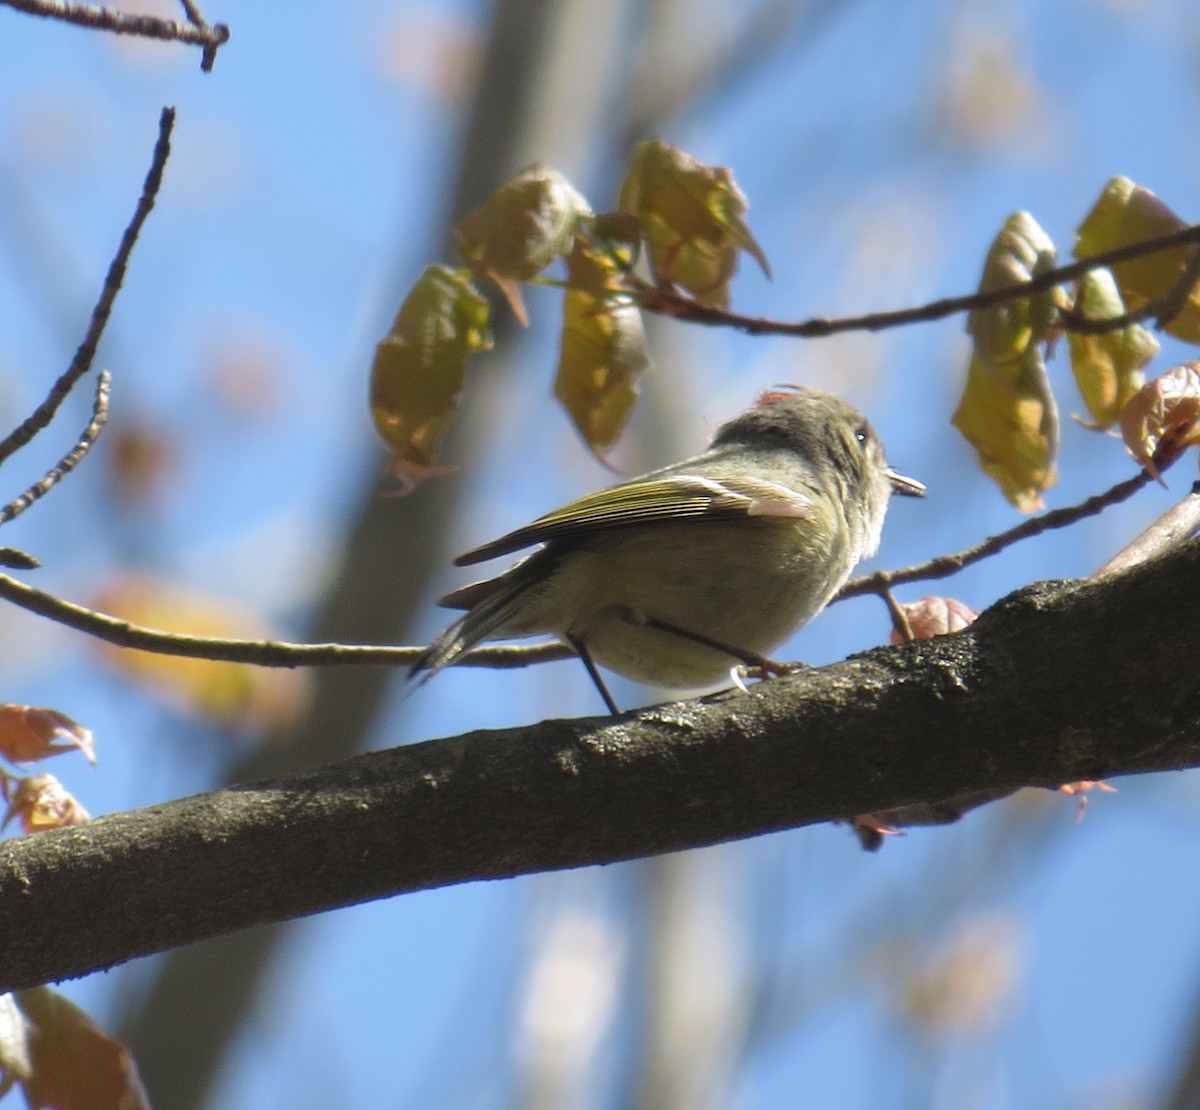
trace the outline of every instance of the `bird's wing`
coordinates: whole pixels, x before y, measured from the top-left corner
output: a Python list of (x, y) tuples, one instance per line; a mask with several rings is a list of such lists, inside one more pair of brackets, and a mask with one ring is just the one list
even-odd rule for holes
[(580, 538), (598, 531), (653, 523), (761, 517), (798, 518), (812, 516), (813, 502), (808, 495), (771, 481), (749, 477), (721, 478), (682, 474), (667, 477), (630, 481), (583, 497), (508, 534), (457, 557), (455, 565), (470, 565), (547, 541)]

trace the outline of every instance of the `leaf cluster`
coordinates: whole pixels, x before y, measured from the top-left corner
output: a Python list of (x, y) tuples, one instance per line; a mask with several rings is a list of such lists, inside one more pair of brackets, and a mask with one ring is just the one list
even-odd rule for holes
[[(953, 423), (975, 448), (982, 466), (1013, 504), (1026, 512), (1041, 507), (1043, 492), (1055, 483), (1059, 440), (1058, 410), (1045, 363), (1065, 333), (1072, 375), (1089, 416), (1078, 420), (1084, 426), (1102, 431), (1118, 425), (1130, 454), (1155, 478), (1189, 446), (1200, 442), (1200, 362), (1184, 363), (1147, 382), (1143, 371), (1161, 347), (1152, 334), (1137, 321), (1156, 315), (1159, 328), (1187, 343), (1200, 343), (1200, 294), (1195, 287), (1200, 255), (1194, 248), (1180, 247), (1089, 270), (1073, 282), (971, 311), (968, 326), (974, 345), (966, 383)], [(1074, 252), (1082, 260), (1182, 229), (1189, 226), (1149, 191), (1124, 177), (1114, 177), (1077, 228)], [(982, 294), (1034, 279), (1055, 267), (1055, 245), (1031, 215), (1022, 211), (1011, 215), (989, 249), (979, 288)]]
[[(491, 305), (476, 283), (492, 283), (523, 325), (529, 320), (521, 286), (534, 282), (562, 287), (561, 329), (553, 392), (592, 451), (603, 457), (620, 435), (638, 398), (638, 380), (649, 364), (641, 313), (649, 309), (701, 322), (749, 327), (748, 320), (728, 312), (730, 287), (740, 256), (749, 253), (769, 276), (768, 262), (746, 223), (747, 202), (727, 168), (704, 166), (676, 147), (651, 139), (638, 145), (631, 156), (614, 211), (595, 214), (585, 197), (554, 169), (536, 164), (505, 184), (454, 228), (465, 267), (430, 266), (412, 287), (377, 351), (371, 373), (370, 400), (375, 426), (390, 451), (389, 469), (407, 488), (446, 469), (437, 462), (438, 446), (459, 405), (469, 356), (491, 347)], [(1056, 281), (1057, 248), (1032, 215), (1019, 211), (1008, 218), (990, 247), (967, 326), (973, 345), (963, 392), (952, 422), (976, 450), (982, 467), (1018, 509), (1034, 511), (1057, 478), (1061, 419), (1046, 364), (1065, 335), (1070, 369), (1087, 415), (1075, 419), (1098, 432), (1119, 426), (1129, 452), (1154, 478), (1200, 438), (1200, 363), (1185, 363), (1148, 382), (1144, 370), (1161, 347), (1142, 321), (1154, 316), (1159, 327), (1184, 342), (1200, 343), (1200, 252), (1188, 244), (1086, 269), (1069, 281)], [(1074, 254), (1083, 261), (1189, 227), (1151, 192), (1122, 176), (1111, 179), (1077, 228)], [(751, 330), (806, 334), (805, 326), (760, 321)], [(561, 260), (563, 277), (548, 277), (547, 270)]]
[[(100, 1030), (89, 1016), (49, 986), (38, 986), (0, 994), (0, 1096), (19, 1085), (30, 1108), (124, 1107), (135, 1110), (149, 1105), (129, 1049)], [(54, 775), (44, 772), (26, 773), (27, 765), (76, 750), (95, 763), (92, 732), (55, 709), (3, 703), (0, 707), (0, 795), (8, 805), (2, 825), (17, 821), (26, 835), (82, 825), (91, 817)]]
[[(371, 372), (370, 403), (375, 425), (391, 454), (389, 469), (408, 488), (442, 469), (436, 462), (437, 445), (459, 406), (469, 356), (490, 347), (491, 306), (475, 283), (493, 283), (522, 325), (529, 320), (521, 289), (524, 283), (555, 284), (563, 289), (561, 332), (553, 392), (592, 451), (602, 456), (618, 439), (638, 398), (638, 380), (649, 364), (639, 304), (654, 289), (681, 288), (699, 305), (726, 308), (740, 253), (748, 253), (767, 271), (766, 259), (744, 220), (748, 205), (727, 168), (704, 166), (676, 148), (652, 139), (633, 150), (615, 210), (596, 215), (587, 200), (556, 170), (536, 164), (505, 184), (454, 228), (465, 268), (431, 265), (410, 289), (387, 336), (379, 343)], [(565, 276), (547, 279), (544, 272), (561, 258)]]

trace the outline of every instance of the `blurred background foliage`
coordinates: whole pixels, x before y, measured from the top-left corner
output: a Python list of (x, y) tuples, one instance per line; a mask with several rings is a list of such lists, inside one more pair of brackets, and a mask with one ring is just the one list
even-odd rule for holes
[[(341, 5), (263, 3), (203, 13), (233, 29), (209, 76), (192, 49), (83, 32), (0, 9), (0, 417), (7, 427), (31, 410), (71, 356), (145, 170), (161, 104), (178, 105), (174, 156), (98, 360), (114, 373), (113, 422), (87, 465), (5, 533), (45, 562), (33, 582), (68, 597), (193, 625), (199, 614), (294, 639), (421, 643), (441, 626), (434, 598), (463, 581), (451, 556), (609, 479), (550, 397), (558, 292), (529, 289), (529, 329), (497, 325), (495, 350), (474, 360), (466, 405), (443, 450), (455, 470), (401, 500), (379, 497), (383, 456), (372, 430), (365, 385), (375, 347), (416, 275), (451, 252), (448, 228), (529, 162), (552, 163), (590, 198), (613, 197), (634, 141), (657, 136), (736, 174), (775, 281), (743, 265), (733, 307), (786, 320), (900, 307), (976, 288), (986, 249), (1011, 211), (1027, 208), (1062, 250), (1106, 181), (1119, 172), (1152, 189), (1186, 220), (1200, 218), (1200, 14), (1185, 0), (754, 0), (736, 6), (711, 0), (361, 0)], [(1027, 792), (945, 829), (915, 831), (867, 855), (846, 828), (813, 828), (641, 863), (436, 891), (234, 936), (64, 986), (64, 992), (130, 1041), (157, 1107), (1059, 1107), (1200, 1106), (1200, 895), (1189, 878), (1200, 810), (1194, 774), (1121, 782), (1076, 824), (1076, 799)], [(8, 701), (54, 706), (95, 732), (99, 768), (71, 756), (54, 769), (94, 815), (428, 736), (600, 711), (582, 669), (563, 662), (518, 673), (449, 672), (407, 701), (388, 673), (335, 669), (262, 690), (243, 676), (215, 693), (204, 680), (134, 672), (77, 634), (7, 609), (0, 636)], [(794, 381), (843, 393), (870, 414), (897, 465), (931, 487), (928, 503), (894, 508), (876, 565), (895, 566), (966, 545), (1019, 519), (949, 425), (969, 359), (964, 320), (801, 343), (649, 321), (650, 369), (630, 428), (609, 459), (627, 474), (685, 455), (765, 385)], [(963, 572), (947, 590), (977, 609), (1026, 581), (1093, 571), (1185, 489), (1189, 474), (1173, 485)], [(1072, 503), (1133, 472), (1119, 442), (1067, 422), (1053, 507)], [(836, 606), (803, 631), (786, 653), (818, 664), (887, 639), (885, 609), (871, 598)], [(81, 394), (54, 428), (8, 465), (10, 494), (44, 472), (87, 418)], [(1158, 369), (1190, 356), (1167, 339)], [(623, 705), (653, 695), (618, 683)]]

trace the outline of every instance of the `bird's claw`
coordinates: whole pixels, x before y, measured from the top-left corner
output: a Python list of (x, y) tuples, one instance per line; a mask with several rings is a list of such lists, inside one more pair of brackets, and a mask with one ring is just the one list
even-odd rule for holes
[(809, 666), (802, 662), (783, 663), (764, 658), (755, 664), (741, 663), (730, 669), (730, 677), (734, 686), (744, 693), (748, 693), (747, 678), (761, 681), (771, 678), (795, 674)]

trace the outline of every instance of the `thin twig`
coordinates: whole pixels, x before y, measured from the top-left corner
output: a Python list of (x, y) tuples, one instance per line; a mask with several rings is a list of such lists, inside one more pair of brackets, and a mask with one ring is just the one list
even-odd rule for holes
[[(253, 641), (191, 636), (143, 627), (66, 601), (0, 573), (0, 596), (27, 610), (120, 647), (170, 655), (278, 667), (358, 665), (410, 666), (424, 651), (424, 647), (326, 644), (299, 644), (277, 641)], [(1144, 471), (1140, 473), (1077, 505), (1048, 512), (960, 552), (944, 555), (920, 564), (893, 571), (881, 571), (850, 581), (833, 600), (875, 592), (886, 599), (891, 585), (945, 577), (1024, 539), (1073, 523), (1128, 498), (1151, 479)], [(455, 664), (506, 669), (574, 657), (569, 647), (557, 642), (475, 648)]]
[(190, 0), (182, 0), (190, 23), (183, 23), (147, 14), (129, 12), (72, 2), (68, 0), (0, 0), (4, 4), (28, 14), (55, 19), (81, 26), (110, 32), (197, 45), (203, 48), (202, 69), (210, 71), (218, 47), (224, 44), (230, 37), (229, 27), (222, 23), (211, 25), (206, 23)]
[[(228, 28), (220, 25), (225, 32), (222, 38), (212, 34), (212, 40), (204, 45), (201, 64), (202, 72), (210, 72), (215, 62), (216, 52), (219, 45), (228, 40), (229, 35)], [(179, 0), (189, 22), (200, 31), (212, 33), (210, 28), (193, 0)]]
[(54, 384), (44, 401), (22, 423), (0, 442), (0, 464), (29, 442), (50, 423), (62, 403), (77, 383), (90, 369), (117, 295), (123, 282), (129, 258), (139, 233), (154, 204), (170, 149), (170, 139), (175, 117), (174, 108), (163, 108), (160, 119), (159, 132), (150, 167), (133, 216), (124, 233), (117, 252), (111, 263), (87, 331), (69, 367)]
[(1022, 540), (1072, 524), (1127, 499), (1152, 480), (1148, 473), (1140, 470), (1136, 475), (1118, 483), (1105, 492), (1095, 495), (1076, 505), (1053, 510), (1026, 520), (1012, 528), (956, 553), (946, 554), (902, 569), (878, 571), (852, 580), (835, 596), (834, 601), (869, 593), (883, 594), (890, 586), (914, 581), (939, 579), (949, 576)]
[[(250, 641), (191, 636), (147, 628), (65, 601), (0, 573), (0, 596), (27, 610), (119, 647), (170, 655), (278, 667), (360, 665), (410, 666), (424, 651), (424, 647), (323, 644), (299, 644), (276, 641)], [(895, 571), (882, 571), (850, 581), (834, 600), (873, 592), (885, 597), (890, 585), (948, 576), (1023, 539), (1067, 525), (1128, 498), (1151, 479), (1143, 471), (1078, 505), (1050, 511), (967, 549)], [(550, 643), (474, 648), (455, 664), (507, 669), (574, 657), (572, 652), (564, 643)]]
[(0, 526), (10, 521), (47, 493), (78, 465), (88, 453), (98, 438), (107, 420), (109, 407), (111, 376), (106, 369), (98, 377), (91, 418), (74, 446), (40, 479), (19, 496), (0, 509)]
[(1058, 309), (1058, 320), (1064, 331), (1081, 335), (1096, 335), (1105, 334), (1140, 323), (1155, 313), (1155, 302), (1151, 302), (1139, 309), (1130, 310), (1111, 317), (1089, 317), (1074, 309)]
[(1165, 329), (1183, 310), (1200, 276), (1200, 249), (1192, 253), (1177, 279), (1165, 293), (1149, 301), (1138, 309), (1133, 309), (1115, 316), (1102, 318), (1091, 318), (1076, 310), (1060, 310), (1059, 317), (1065, 330), (1078, 334), (1092, 335), (1109, 333), (1154, 317), (1156, 329)]
[(1028, 280), (993, 290), (944, 299), (913, 308), (840, 318), (818, 317), (803, 321), (791, 322), (742, 315), (700, 304), (671, 287), (658, 287), (645, 283), (634, 283), (639, 306), (648, 311), (703, 325), (729, 327), (751, 334), (769, 334), (805, 338), (815, 338), (853, 331), (877, 331), (913, 323), (931, 321), (962, 312), (991, 307), (1042, 292), (1104, 266), (1200, 243), (1200, 223), (1167, 234), (1124, 245), (1042, 273)]
[(1093, 574), (1092, 578), (1099, 578), (1128, 569), (1161, 554), (1200, 531), (1200, 481), (1196, 481), (1188, 495), (1165, 512), (1137, 537)]
[[(422, 647), (331, 644), (300, 644), (278, 641), (259, 641), (193, 636), (148, 628), (71, 603), (0, 573), (0, 596), (27, 610), (120, 647), (168, 655), (278, 667), (358, 665), (380, 665), (398, 667), (410, 665), (426, 650)], [(543, 644), (477, 648), (457, 660), (455, 664), (509, 669), (546, 661), (574, 658), (574, 653), (563, 644), (552, 642)]]
[(20, 549), (12, 547), (0, 547), (0, 565), (11, 569), (24, 570), (38, 569), (41, 565), (40, 561), (28, 553)]
[(886, 605), (895, 630), (904, 642), (910, 642), (916, 638), (907, 614), (903, 608), (898, 602), (890, 588), (886, 587), (879, 592)]
[(199, 11), (193, 0), (180, 0), (181, 5), (189, 22), (196, 27), (206, 26), (206, 22)]

